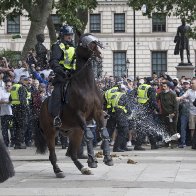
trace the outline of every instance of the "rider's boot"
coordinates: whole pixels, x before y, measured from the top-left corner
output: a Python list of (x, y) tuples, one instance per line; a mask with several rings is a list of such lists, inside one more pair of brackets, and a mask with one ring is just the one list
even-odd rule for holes
[(55, 115), (53, 122), (53, 126), (56, 128), (58, 128), (62, 126), (62, 122), (60, 117), (58, 116), (60, 115), (56, 116)]

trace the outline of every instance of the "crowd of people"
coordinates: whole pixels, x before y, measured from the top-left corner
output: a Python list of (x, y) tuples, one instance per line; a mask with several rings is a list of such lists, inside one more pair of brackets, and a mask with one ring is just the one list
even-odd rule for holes
[[(196, 133), (195, 129), (196, 117), (196, 78), (187, 78), (183, 76), (180, 78), (172, 78), (168, 75), (164, 73), (158, 75), (154, 72), (151, 76), (143, 78), (137, 77), (135, 80), (131, 77), (124, 76), (120, 77), (106, 76), (96, 79), (97, 85), (104, 98), (103, 110), (106, 112), (106, 125), (110, 138), (110, 145), (113, 146), (113, 152), (119, 152), (128, 151), (134, 144), (134, 150), (146, 150), (141, 145), (147, 141), (151, 144), (151, 149), (157, 149), (162, 146), (169, 147), (169, 146), (183, 148), (191, 144), (192, 149), (196, 149)], [(7, 147), (14, 147), (14, 149), (24, 149), (33, 145), (33, 134), (38, 124), (38, 119), (42, 102), (48, 97), (52, 96), (52, 107), (48, 106), (51, 111), (51, 115), (54, 119), (53, 126), (57, 128), (61, 126), (60, 110), (61, 104), (61, 86), (64, 82), (63, 78), (71, 74), (76, 69), (73, 39), (73, 30), (70, 26), (64, 25), (61, 29), (60, 34), (60, 38), (52, 47), (50, 60), (50, 64), (46, 57), (48, 52), (43, 44), (44, 40), (43, 34), (36, 35), (38, 42), (35, 48), (30, 50), (26, 58), (18, 62), (17, 67), (13, 67), (5, 57), (0, 57), (0, 107), (1, 129), (4, 142)], [(179, 132), (181, 136), (178, 142), (172, 141), (169, 143), (164, 142), (164, 135), (171, 136)], [(96, 133), (96, 123), (92, 120), (93, 124), (89, 124), (94, 136), (94, 146), (97, 145), (99, 139), (98, 130)], [(68, 139), (60, 135), (55, 140), (57, 145), (61, 144), (63, 149), (68, 146)], [(164, 134), (159, 131), (159, 127), (164, 127)], [(92, 42), (100, 43), (92, 36)], [(149, 125), (150, 121), (153, 124)]]
[[(132, 125), (127, 113), (131, 113), (135, 106), (141, 105), (146, 114), (155, 116), (155, 123), (162, 123), (166, 126), (166, 130), (171, 135), (179, 132), (181, 136), (179, 140), (178, 147), (183, 148), (191, 144), (193, 149), (196, 149), (195, 129), (196, 115), (196, 108), (193, 103), (196, 97), (196, 78), (188, 79), (183, 76), (179, 79), (173, 78), (166, 74), (162, 74), (158, 77), (155, 72), (151, 77), (141, 78), (138, 77), (135, 82), (132, 77), (119, 77), (107, 76), (96, 80), (99, 88), (105, 99), (104, 109), (107, 113), (109, 117), (107, 121), (107, 126), (111, 140), (110, 144), (115, 152), (122, 152), (128, 149), (134, 145), (134, 150), (145, 150), (141, 145), (146, 141), (146, 137), (151, 145), (151, 149), (155, 149), (159, 148), (158, 141), (154, 134), (150, 134), (150, 130), (142, 130), (147, 128)], [(34, 126), (39, 115), (39, 111), (42, 103), (46, 97), (50, 96), (53, 90), (53, 86), (51, 80), (54, 76), (53, 72), (49, 67), (45, 69), (36, 65), (36, 54), (32, 49), (25, 60), (19, 62), (17, 67), (13, 69), (9, 63), (4, 57), (0, 59), (0, 104), (1, 128), (4, 141), (6, 145), (15, 149), (23, 149), (33, 144), (33, 136)], [(58, 135), (56, 139), (56, 144), (66, 148), (68, 144), (68, 139)], [(94, 140), (94, 147), (98, 143), (95, 129), (96, 125), (93, 125), (95, 139)], [(131, 104), (127, 104), (127, 98), (132, 105), (131, 108), (125, 109)], [(115, 94), (118, 95), (118, 101), (111, 96)], [(20, 103), (18, 103), (18, 94)], [(175, 145), (170, 144), (173, 148)], [(113, 90), (111, 94), (111, 89)]]

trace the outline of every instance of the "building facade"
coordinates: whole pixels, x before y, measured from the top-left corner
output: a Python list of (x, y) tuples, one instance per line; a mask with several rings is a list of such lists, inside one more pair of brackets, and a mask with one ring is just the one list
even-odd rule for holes
[[(89, 21), (85, 32), (89, 32), (98, 37), (105, 47), (102, 51), (103, 57), (103, 75), (109, 75), (120, 76), (125, 75), (134, 76), (134, 71), (137, 77), (138, 76), (142, 77), (151, 76), (153, 72), (159, 73), (166, 72), (173, 77), (176, 77), (177, 72), (175, 67), (180, 63), (180, 55), (174, 55), (174, 49), (175, 47), (174, 38), (176, 34), (177, 28), (181, 23), (180, 19), (172, 16), (169, 17), (161, 13), (159, 14), (153, 14), (151, 19), (143, 15), (142, 11), (135, 11), (135, 19), (133, 9), (127, 5), (127, 0), (98, 0), (98, 7), (91, 13), (89, 13)], [(17, 21), (13, 22), (8, 20), (5, 21), (0, 28), (0, 49), (12, 50), (17, 51), (21, 51), (27, 36), (30, 24), (27, 18), (23, 17), (18, 17)], [(190, 47), (190, 55), (193, 66), (196, 64), (196, 41), (191, 39), (189, 40)], [(50, 45), (47, 29), (45, 31), (46, 37), (45, 46), (49, 49)], [(19, 39), (12, 39), (12, 33), (20, 33), (23, 37)], [(134, 44), (134, 28), (135, 30), (135, 47)], [(186, 52), (184, 52), (184, 58), (186, 62)], [(135, 50), (135, 62), (134, 59), (134, 48)], [(135, 29), (134, 26), (134, 20), (135, 22)]]

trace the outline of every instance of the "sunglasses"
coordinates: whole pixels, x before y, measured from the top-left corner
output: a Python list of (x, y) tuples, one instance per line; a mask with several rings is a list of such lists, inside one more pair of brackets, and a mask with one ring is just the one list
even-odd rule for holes
[(6, 87), (11, 87), (11, 85), (6, 85)]

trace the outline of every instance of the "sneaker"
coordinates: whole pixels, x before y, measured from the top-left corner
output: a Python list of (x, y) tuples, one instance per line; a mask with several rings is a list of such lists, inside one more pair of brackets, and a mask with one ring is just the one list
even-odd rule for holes
[(179, 148), (183, 148), (187, 146), (185, 144), (181, 144), (177, 147)]
[(131, 141), (128, 141), (127, 143), (127, 147), (132, 147), (132, 145)]

